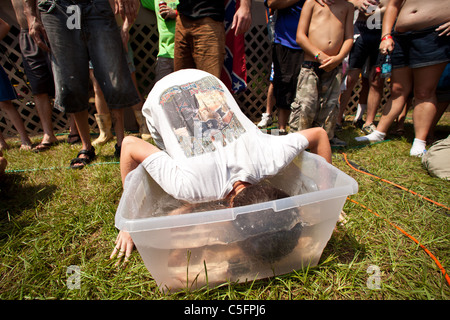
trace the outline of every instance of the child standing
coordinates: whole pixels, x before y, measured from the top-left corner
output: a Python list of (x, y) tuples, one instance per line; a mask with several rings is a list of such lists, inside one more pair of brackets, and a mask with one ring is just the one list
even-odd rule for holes
[(337, 0), (331, 5), (321, 5), (313, 0), (307, 0), (303, 7), (297, 30), (296, 41), (303, 49), (305, 53), (304, 60), (298, 79), (296, 96), (294, 101), (291, 105), (292, 112), (289, 120), (290, 130), (294, 132), (313, 127), (323, 127), (326, 131), (332, 145), (336, 145), (339, 141), (334, 135), (334, 129), (339, 108), (339, 100), (342, 77), (341, 63), (350, 51), (353, 43), (353, 21), (354, 9), (353, 5), (345, 0)]

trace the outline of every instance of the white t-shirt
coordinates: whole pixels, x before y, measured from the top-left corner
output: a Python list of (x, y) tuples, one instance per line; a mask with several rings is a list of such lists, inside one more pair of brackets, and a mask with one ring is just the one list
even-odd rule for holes
[(143, 107), (143, 113), (146, 118), (149, 130), (157, 145), (163, 152), (158, 152), (148, 157), (142, 164), (153, 179), (160, 185), (163, 190), (175, 198), (192, 202), (208, 201), (225, 198), (232, 189), (234, 183), (239, 180), (254, 184), (263, 179), (274, 175), (287, 165), (310, 144), (305, 137), (298, 133), (281, 136), (270, 135), (262, 132), (245, 116), (226, 87), (220, 80), (208, 73), (194, 69), (185, 69), (170, 74), (155, 84)]

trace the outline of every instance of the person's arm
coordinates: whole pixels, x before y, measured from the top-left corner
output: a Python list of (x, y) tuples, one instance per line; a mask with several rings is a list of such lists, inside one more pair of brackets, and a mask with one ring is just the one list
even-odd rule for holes
[(177, 11), (173, 9), (166, 5), (164, 5), (160, 7), (160, 14), (162, 18), (166, 20), (171, 19), (176, 19), (177, 15)]
[(436, 31), (440, 32), (439, 36), (445, 36), (443, 35), (450, 36), (450, 21), (443, 24), (436, 29)]
[(242, 34), (243, 34), (250, 28), (252, 21), (251, 4), (251, 0), (241, 0), (241, 1), (240, 5), (233, 18), (231, 29), (235, 29), (235, 34), (236, 36)]
[(115, 8), (114, 13), (116, 14), (120, 14), (124, 22), (127, 18), (129, 22), (128, 23), (133, 24), (137, 16), (140, 5), (140, 1), (138, 0), (115, 0)]
[(271, 9), (277, 10), (278, 9), (283, 9), (291, 6), (300, 1), (298, 0), (267, 0), (267, 6)]
[(48, 52), (51, 49), (47, 45), (42, 39), (43, 38), (48, 42), (47, 36), (43, 25), (37, 12), (36, 4), (36, 0), (24, 0), (24, 13), (26, 17), (29, 28), (29, 34), (38, 46), (42, 49)]
[(348, 0), (348, 2), (352, 3), (354, 6), (354, 8), (365, 13), (370, 6), (378, 6), (380, 2), (380, 0)]
[[(267, 6), (272, 9), (274, 10), (279, 9), (283, 9), (291, 6), (300, 1), (298, 0), (267, 0)], [(326, 5), (330, 5), (334, 4), (335, 0), (315, 0), (318, 4), (322, 6)]]
[[(150, 143), (132, 136), (128, 136), (123, 140), (120, 161), (120, 165), (121, 179), (123, 187), (125, 182), (126, 176), (148, 157), (151, 155), (162, 151)], [(126, 263), (134, 247), (134, 243), (130, 235), (127, 231), (121, 230), (119, 233), (115, 242), (115, 246), (110, 256), (110, 260), (117, 256), (118, 260), (116, 264), (117, 266), (124, 257), (124, 263)]]
[(10, 26), (7, 22), (0, 18), (0, 40), (1, 40), (8, 34), (10, 30)]
[(328, 72), (332, 70), (342, 63), (342, 62), (349, 53), (352, 47), (353, 43), (353, 10), (352, 6), (347, 6), (347, 12), (344, 25), (344, 39), (343, 43), (339, 52), (336, 56), (331, 56), (321, 62), (320, 68)]
[(391, 35), (391, 32), (402, 6), (403, 0), (390, 0), (389, 4), (387, 5), (382, 24), (382, 37), (381, 42), (379, 47), (381, 53), (385, 55), (389, 52), (392, 52), (394, 48), (394, 42)]
[[(128, 51), (128, 44), (130, 36), (129, 32), (134, 22), (135, 21), (128, 18), (130, 17), (125, 17), (125, 19), (123, 22), (121, 29), (121, 36), (124, 48), (127, 53)], [(140, 7), (138, 7), (137, 9), (136, 16), (138, 12)]]
[(296, 37), (296, 41), (299, 45), (307, 54), (311, 56), (315, 56), (320, 50), (314, 45), (313, 45), (308, 36), (308, 32), (311, 19), (315, 2), (314, 0), (307, 0), (303, 6), (300, 17)]

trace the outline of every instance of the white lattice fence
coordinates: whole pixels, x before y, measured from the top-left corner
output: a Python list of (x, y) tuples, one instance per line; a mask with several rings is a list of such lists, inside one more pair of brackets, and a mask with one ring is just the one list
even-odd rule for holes
[[(265, 25), (255, 25), (247, 33), (245, 39), (246, 43), (247, 77), (248, 86), (247, 90), (235, 96), (244, 113), (253, 121), (258, 121), (261, 115), (265, 110), (271, 63), (271, 47), (267, 37), (267, 30)], [(36, 135), (42, 132), (38, 115), (33, 103), (33, 98), (23, 71), (22, 60), (18, 43), (19, 30), (13, 25), (11, 31), (7, 37), (1, 42), (0, 62), (9, 76), (20, 98), (14, 102), (30, 135)], [(158, 47), (158, 32), (155, 24), (136, 24), (130, 31), (131, 46), (133, 50), (136, 69), (136, 76), (141, 94), (145, 97), (151, 89), (154, 83), (154, 68)], [(55, 132), (62, 132), (67, 131), (69, 127), (66, 115), (54, 109), (53, 114), (53, 123)], [(5, 137), (17, 135), (16, 131), (4, 112), (0, 110), (0, 129)], [(357, 84), (347, 110), (347, 115), (355, 112), (358, 99), (359, 89)], [(92, 130), (96, 132), (97, 126), (94, 116), (95, 107), (91, 104), (89, 122)], [(383, 100), (382, 106), (389, 95), (387, 91)]]
[[(13, 105), (15, 106), (22, 117), (25, 127), (30, 135), (35, 135), (41, 133), (42, 129), (37, 111), (34, 105), (32, 93), (23, 67), (19, 44), (19, 29), (13, 25), (9, 33), (0, 43), (0, 63), (8, 75), (10, 80), (14, 87), (19, 98), (13, 101)], [(69, 126), (67, 116), (56, 109), (53, 109), (52, 116), (52, 121), (55, 132), (62, 132), (68, 130)], [(4, 111), (0, 109), (0, 129), (5, 137), (18, 135), (14, 127)], [(97, 126), (94, 115), (95, 111), (95, 107), (91, 104), (90, 109), (89, 123), (92, 130), (96, 130)]]

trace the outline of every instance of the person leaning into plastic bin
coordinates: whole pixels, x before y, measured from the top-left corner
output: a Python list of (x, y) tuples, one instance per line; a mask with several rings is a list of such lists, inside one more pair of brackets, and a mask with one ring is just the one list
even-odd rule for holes
[[(191, 203), (204, 202), (225, 199), (232, 206), (236, 195), (265, 178), (275, 175), (306, 149), (323, 157), (327, 162), (331, 164), (331, 149), (326, 131), (321, 128), (312, 128), (296, 133), (280, 136), (264, 134), (257, 126), (246, 117), (226, 87), (218, 78), (204, 71), (193, 69), (183, 69), (167, 76), (155, 84), (144, 105), (143, 112), (156, 146), (128, 135), (123, 142), (120, 165), (123, 184), (127, 174), (139, 166), (143, 166), (151, 178), (168, 194), (176, 199)], [(111, 258), (118, 256), (120, 261), (125, 254), (125, 262), (133, 249), (133, 242), (128, 232), (120, 230)]]

